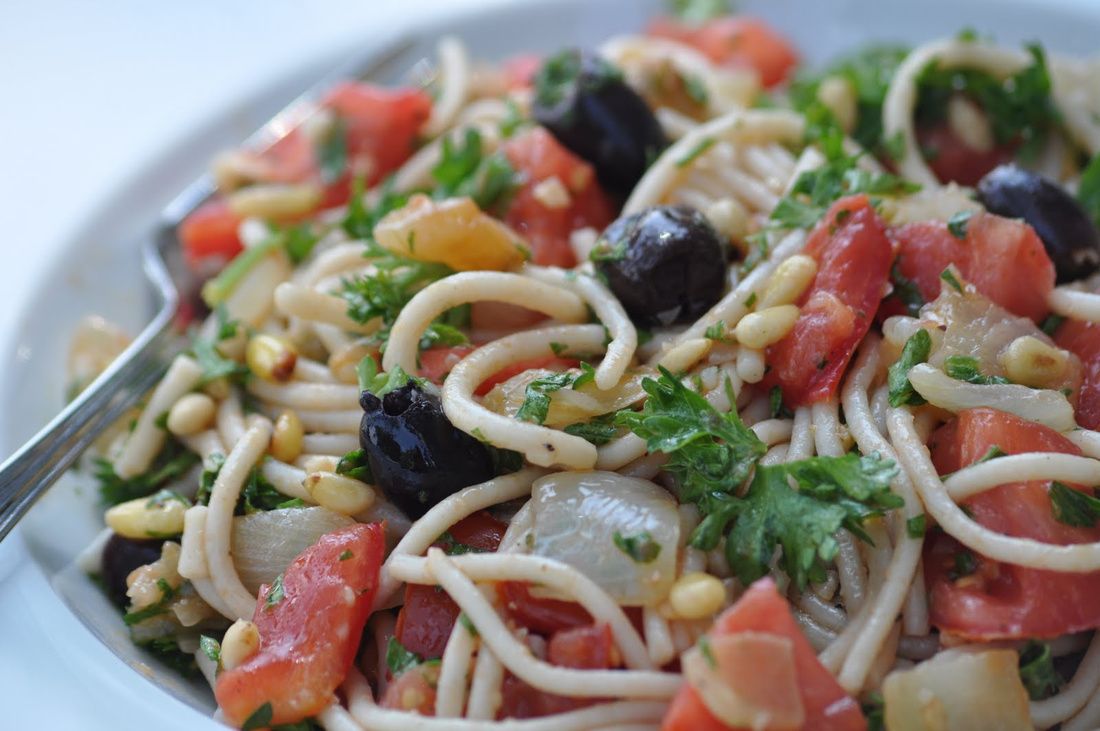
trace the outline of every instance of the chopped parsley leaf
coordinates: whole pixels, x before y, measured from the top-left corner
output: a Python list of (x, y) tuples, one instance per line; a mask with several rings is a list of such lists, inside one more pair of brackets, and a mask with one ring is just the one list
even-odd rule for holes
[(365, 452), (361, 449), (357, 449), (343, 455), (337, 464), (336, 473), (350, 477), (368, 483), (373, 483), (373, 476), (367, 460)]
[(899, 256), (892, 266), (890, 276), (893, 287), (892, 295), (902, 302), (905, 306), (907, 314), (912, 317), (918, 316), (925, 301), (916, 283), (902, 274), (900, 268), (901, 257)]
[(922, 514), (906, 520), (906, 530), (907, 534), (910, 538), (917, 539), (921, 538), (925, 535), (926, 529), (926, 516)]
[(941, 271), (940, 278), (958, 292), (962, 292), (963, 286), (952, 269), (950, 267)]
[(1053, 656), (1049, 644), (1029, 639), (1019, 654), (1019, 670), (1020, 678), (1031, 700), (1036, 701), (1045, 699), (1057, 693), (1061, 688), (1064, 682), (1055, 669), (1053, 661)]
[(888, 372), (889, 400), (890, 406), (899, 407), (903, 405), (919, 405), (926, 402), (914, 389), (908, 378), (908, 371), (918, 364), (926, 362), (930, 354), (932, 342), (929, 333), (921, 328), (908, 339), (898, 360), (890, 366)]
[(94, 458), (93, 463), (93, 475), (99, 482), (99, 491), (102, 502), (107, 505), (113, 505), (153, 494), (186, 473), (199, 461), (199, 457), (185, 447), (173, 438), (169, 438), (149, 469), (145, 473), (129, 478), (123, 479), (118, 476), (111, 462), (102, 458)]
[(949, 357), (945, 360), (944, 369), (946, 374), (954, 379), (980, 385), (998, 385), (1010, 383), (1007, 379), (999, 376), (987, 376), (982, 374), (980, 370), (980, 362), (975, 358), (970, 356), (954, 355)]
[(283, 575), (279, 574), (274, 580), (268, 589), (264, 602), (264, 609), (271, 609), (279, 603), (285, 598), (285, 591), (283, 583)]
[(662, 548), (660, 544), (654, 540), (647, 530), (635, 535), (625, 536), (616, 530), (613, 535), (613, 542), (616, 547), (635, 562), (645, 564), (650, 563), (658, 557)]
[(962, 210), (953, 215), (949, 220), (947, 224), (948, 231), (957, 239), (964, 240), (966, 237), (966, 233), (968, 224), (973, 215), (973, 211), (967, 210)]
[(580, 437), (597, 446), (601, 446), (611, 441), (617, 435), (618, 430), (614, 423), (616, 414), (614, 412), (596, 417), (586, 422), (580, 422), (568, 425), (562, 430), (568, 434)]
[(423, 658), (405, 648), (399, 640), (394, 636), (389, 639), (386, 652), (386, 660), (387, 666), (394, 678), (396, 678), (409, 669), (423, 662)]
[(1084, 491), (1075, 490), (1058, 481), (1053, 481), (1049, 493), (1053, 515), (1056, 520), (1064, 524), (1077, 527), (1091, 528), (1095, 526), (1100, 517), (1100, 499)]
[(258, 731), (270, 727), (273, 716), (273, 710), (271, 702), (265, 702), (245, 720), (241, 727), (241, 731)]

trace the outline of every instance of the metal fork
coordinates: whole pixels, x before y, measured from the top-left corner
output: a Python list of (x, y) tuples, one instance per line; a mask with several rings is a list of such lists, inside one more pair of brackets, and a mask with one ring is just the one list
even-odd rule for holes
[[(154, 235), (141, 248), (143, 269), (154, 296), (156, 315), (122, 354), (104, 372), (29, 441), (0, 465), (0, 541), (7, 535), (38, 498), (77, 460), (99, 433), (132, 407), (161, 378), (172, 358), (184, 349), (187, 341), (178, 324), (182, 312), (201, 312), (206, 309), (199, 296), (201, 282), (183, 260), (176, 232), (179, 223), (215, 192), (214, 181), (206, 174), (193, 183), (166, 207)], [(338, 81), (353, 79), (365, 80), (383, 75), (415, 46), (411, 39), (403, 39), (367, 56), (356, 58), (332, 71), (287, 106), (244, 142), (245, 146), (259, 151), (276, 143), (315, 111), (320, 96)]]

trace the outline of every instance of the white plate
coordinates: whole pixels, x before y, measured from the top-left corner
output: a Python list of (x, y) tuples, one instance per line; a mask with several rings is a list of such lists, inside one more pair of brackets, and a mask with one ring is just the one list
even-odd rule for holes
[[(33, 510), (19, 530), (0, 546), (0, 697), (4, 702), (2, 728), (97, 729), (185, 729), (218, 728), (208, 720), (210, 697), (148, 667), (129, 642), (117, 613), (87, 581), (62, 570), (101, 527), (93, 486), (78, 476), (67, 477)], [(248, 98), (207, 121), (183, 142), (148, 160), (144, 173), (103, 201), (80, 235), (64, 243), (17, 320), (0, 326), (0, 334), (20, 344), (18, 356), (0, 376), (0, 454), (9, 452), (61, 407), (66, 337), (79, 317), (94, 311), (137, 331), (149, 314), (134, 247), (169, 198), (200, 172), (210, 152), (231, 145), (304, 86), (318, 72), (315, 65), (279, 79), (265, 79)], [(917, 42), (972, 27), (1008, 44), (1037, 39), (1053, 50), (1079, 54), (1093, 51), (1100, 31), (1100, 7), (1087, 0), (930, 0), (919, 4), (861, 0), (809, 1), (761, 0), (738, 4), (774, 22), (811, 61), (819, 61), (870, 40)], [(523, 50), (546, 51), (565, 44), (595, 44), (608, 36), (640, 28), (659, 3), (622, 0), (533, 0), (521, 3), (479, 3), (492, 6), (435, 18), (412, 32), (420, 43), (407, 57), (409, 65), (428, 53), (442, 31), (460, 33), (480, 58), (497, 58)]]

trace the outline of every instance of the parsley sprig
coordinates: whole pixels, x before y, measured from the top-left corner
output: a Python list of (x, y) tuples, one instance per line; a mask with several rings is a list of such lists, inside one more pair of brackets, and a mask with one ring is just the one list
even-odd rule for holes
[[(889, 488), (889, 481), (898, 473), (896, 464), (877, 455), (812, 458), (785, 464), (762, 467), (757, 464), (767, 448), (733, 411), (722, 414), (663, 368), (659, 379), (644, 379), (642, 385), (649, 397), (640, 412), (621, 412), (615, 421), (646, 440), (648, 449), (670, 455), (665, 469), (679, 481), (681, 501), (697, 504), (704, 518), (689, 540), (694, 547), (710, 551), (725, 535), (727, 558), (741, 581), (746, 584), (765, 574), (778, 546), (782, 551), (782, 567), (798, 586), (824, 577), (824, 564), (836, 557), (838, 547), (834, 534), (842, 527), (869, 541), (862, 527), (864, 520), (904, 504)], [(743, 495), (739, 490), (752, 475), (751, 483)]]

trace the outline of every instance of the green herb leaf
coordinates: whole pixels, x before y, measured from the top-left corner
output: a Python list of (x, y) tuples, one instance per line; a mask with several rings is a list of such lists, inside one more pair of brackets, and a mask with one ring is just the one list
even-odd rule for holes
[(976, 463), (983, 463), (1000, 457), (1007, 456), (1007, 453), (1002, 450), (998, 445), (992, 445), (981, 458), (978, 459)]
[(1077, 199), (1096, 226), (1100, 227), (1100, 153), (1094, 155), (1082, 172), (1080, 178), (1077, 194)]
[(263, 475), (261, 468), (257, 466), (250, 471), (248, 479), (242, 489), (240, 498), (236, 507), (236, 514), (244, 515), (281, 508), (287, 502), (287, 496), (277, 490), (273, 484)]
[(199, 642), (200, 649), (208, 659), (212, 661), (216, 666), (220, 666), (221, 659), (220, 654), (221, 649), (219, 641), (211, 637), (201, 634)]
[(365, 452), (361, 449), (357, 449), (343, 455), (337, 464), (336, 473), (343, 475), (368, 483), (374, 482), (372, 473), (369, 466)]
[(550, 393), (570, 386), (574, 381), (576, 377), (566, 371), (547, 375), (533, 380), (526, 386), (524, 400), (516, 414), (516, 418), (525, 421), (541, 424), (545, 421), (548, 414), (551, 402)]
[(861, 704), (861, 710), (867, 722), (867, 727), (868, 731), (885, 731), (885, 702), (881, 693), (875, 692), (871, 692)]
[(263, 243), (244, 249), (225, 266), (220, 273), (205, 283), (202, 288), (201, 295), (205, 303), (212, 309), (226, 301), (233, 292), (240, 281), (261, 261), (274, 251), (285, 246), (285, 233), (275, 230)]
[(579, 366), (581, 373), (574, 378), (570, 388), (576, 390), (587, 384), (595, 381), (595, 368), (587, 362), (581, 361)]
[(912, 317), (917, 317), (925, 301), (916, 283), (902, 274), (900, 270), (901, 257), (899, 256), (891, 268), (891, 280), (893, 287), (892, 295), (902, 302), (906, 308), (906, 314)]
[(124, 624), (129, 627), (140, 623), (150, 618), (166, 613), (171, 602), (178, 594), (178, 588), (173, 587), (164, 578), (160, 578), (155, 582), (161, 593), (161, 598), (155, 603), (137, 610), (126, 613), (123, 617)]
[(947, 226), (949, 232), (956, 238), (962, 240), (966, 239), (966, 232), (969, 221), (973, 215), (973, 211), (967, 210), (962, 210), (953, 215), (949, 220)]
[(151, 653), (158, 661), (187, 679), (196, 680), (202, 677), (192, 653), (182, 651), (176, 639), (170, 636), (163, 636), (144, 642), (136, 643), (142, 648)]
[(1049, 644), (1033, 640), (1029, 640), (1019, 654), (1019, 674), (1031, 700), (1036, 701), (1048, 698), (1056, 694), (1064, 684), (1063, 680), (1058, 674), (1054, 667), (1052, 652)]
[(105, 459), (97, 458), (93, 460), (93, 475), (98, 482), (101, 500), (107, 505), (113, 505), (153, 494), (163, 487), (181, 477), (199, 461), (199, 457), (172, 438), (169, 438), (149, 469), (145, 473), (126, 479), (118, 477), (111, 463)]
[(1010, 383), (1007, 379), (999, 376), (987, 376), (982, 374), (980, 370), (980, 362), (975, 358), (970, 356), (952, 355), (945, 360), (945, 372), (950, 378), (980, 385), (997, 385)]
[(720, 414), (700, 395), (685, 386), (662, 366), (659, 379), (644, 378), (641, 384), (648, 397), (641, 411), (621, 411), (616, 418), (616, 424), (630, 429), (645, 440), (649, 451), (660, 451), (671, 455), (664, 469), (676, 477), (681, 487), (681, 502), (696, 502), (707, 513), (715, 493), (733, 494), (749, 475), (755, 463), (767, 449), (753, 431), (744, 425), (735, 412)]
[(964, 287), (950, 267), (941, 272), (940, 277), (942, 280), (958, 292), (962, 292)]
[(702, 655), (710, 668), (717, 668), (717, 662), (707, 635), (702, 635), (697, 642), (699, 648)]
[(953, 558), (954, 568), (947, 574), (950, 580), (955, 581), (966, 576), (971, 575), (977, 571), (978, 567), (978, 563), (973, 554), (966, 550), (960, 550), (955, 553)]
[(567, 350), (568, 350), (568, 346), (564, 344), (556, 342), (550, 342), (549, 345), (551, 351), (554, 356), (559, 356)]
[(1040, 325), (1040, 329), (1048, 336), (1053, 337), (1058, 329), (1066, 319), (1063, 315), (1051, 314), (1044, 319)]
[(926, 516), (922, 514), (906, 520), (906, 532), (909, 537), (915, 539), (920, 539), (926, 534)]
[(468, 128), (461, 143), (455, 144), (448, 135), (442, 138), (442, 152), (440, 161), (432, 170), (432, 175), (437, 183), (432, 196), (438, 199), (467, 196), (473, 199), (481, 209), (486, 211), (504, 206), (521, 184), (520, 176), (502, 151), (485, 156), (480, 133), (476, 129)]
[(354, 556), (353, 552), (349, 549), (345, 550), (339, 555), (338, 560), (342, 562), (350, 559)]
[(566, 426), (563, 431), (568, 434), (580, 437), (597, 446), (601, 446), (610, 442), (618, 434), (618, 429), (614, 423), (617, 411), (596, 417), (586, 422), (579, 422)]
[(464, 612), (460, 612), (458, 619), (458, 621), (467, 631), (472, 637), (479, 637), (479, 632), (468, 615)]
[(1090, 528), (1094, 527), (1100, 518), (1100, 499), (1084, 491), (1075, 490), (1058, 481), (1054, 481), (1049, 491), (1049, 497), (1051, 502), (1053, 516), (1061, 523), (1072, 526)]
[(321, 181), (325, 184), (333, 183), (341, 177), (347, 164), (347, 124), (343, 117), (337, 116), (332, 124), (318, 142), (316, 149), (316, 154)]
[(285, 599), (285, 591), (283, 583), (283, 575), (279, 574), (272, 583), (268, 589), (267, 593), (264, 600), (264, 609), (267, 610), (272, 608)]
[(701, 23), (730, 14), (732, 9), (730, 0), (666, 0), (666, 6), (671, 14), (683, 21), (694, 24)]
[(240, 731), (258, 731), (270, 727), (273, 716), (273, 710), (271, 702), (265, 702), (245, 720)]
[(357, 367), (357, 377), (360, 390), (369, 392), (380, 398), (390, 392), (406, 385), (411, 381), (419, 385), (424, 384), (424, 379), (409, 375), (399, 366), (388, 372), (378, 372), (374, 357), (367, 355), (360, 362)]
[(770, 415), (774, 418), (793, 418), (793, 412), (784, 404), (782, 388), (779, 386), (773, 386), (769, 393)]
[(385, 215), (404, 206), (408, 200), (408, 194), (395, 191), (395, 178), (391, 175), (381, 184), (379, 198), (373, 207), (368, 208), (365, 199), (365, 182), (362, 176), (356, 176), (352, 181), (352, 189), (346, 214), (340, 225), (352, 239), (373, 241), (373, 228)]
[(388, 642), (386, 654), (386, 662), (392, 676), (396, 678), (409, 669), (423, 662), (423, 658), (405, 648), (396, 637), (391, 637)]
[(675, 164), (677, 168), (683, 168), (689, 166), (697, 159), (711, 148), (718, 140), (712, 137), (704, 137), (680, 158), (676, 160)]
[(897, 407), (908, 404), (913, 405), (919, 405), (926, 402), (914, 389), (908, 378), (908, 371), (918, 364), (926, 362), (930, 354), (932, 342), (929, 333), (921, 328), (908, 339), (898, 360), (890, 366), (888, 372), (889, 400), (890, 406)]
[(659, 555), (662, 548), (660, 544), (656, 542), (647, 530), (635, 535), (625, 536), (616, 530), (613, 535), (613, 542), (616, 547), (637, 563), (647, 564), (653, 562)]

